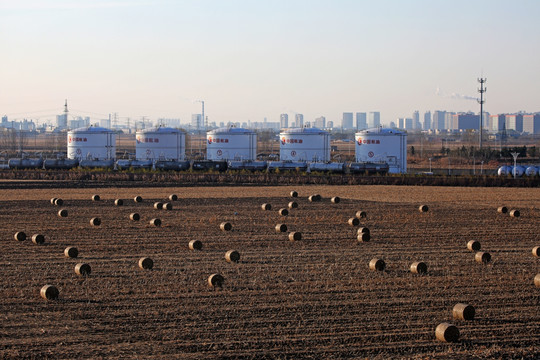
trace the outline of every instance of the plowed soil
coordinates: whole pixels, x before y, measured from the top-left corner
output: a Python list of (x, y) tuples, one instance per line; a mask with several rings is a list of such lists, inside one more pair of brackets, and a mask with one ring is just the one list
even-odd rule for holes
[[(540, 272), (540, 259), (533, 256), (531, 250), (540, 244), (540, 189), (364, 186), (117, 188), (112, 188), (4, 190), (0, 193), (1, 254), (0, 259), (0, 358), (292, 358), (540, 358), (540, 288), (534, 286), (533, 277)], [(435, 338), (435, 328), (441, 322), (451, 322), (461, 330), (458, 343), (442, 343)], [(355, 228), (346, 223), (360, 209), (369, 215), (359, 222), (371, 230), (371, 242), (357, 242)], [(461, 301), (476, 307), (476, 318), (470, 321), (452, 319), (452, 307)], [(489, 264), (478, 264), (465, 244), (476, 239), (493, 258)], [(40, 288), (50, 283), (60, 290), (59, 300), (47, 301), (40, 297)], [(16, 231), (46, 236), (44, 245), (13, 239)], [(153, 209), (153, 202), (164, 201), (174, 192), (179, 198), (171, 211)], [(222, 288), (209, 288), (206, 278), (216, 272), (226, 278)], [(429, 267), (426, 275), (411, 274), (409, 267), (415, 261), (425, 261)], [(89, 263), (93, 272), (84, 278), (73, 272), (76, 263)], [(369, 261), (376, 256), (386, 261), (386, 271), (370, 271)], [(498, 205), (520, 210), (522, 216), (515, 218), (497, 212)], [(239, 263), (225, 262), (225, 251), (237, 249), (241, 256)], [(154, 259), (153, 270), (138, 269), (138, 260), (144, 256)], [(299, 203), (286, 218), (278, 214), (291, 200)], [(67, 246), (77, 246), (80, 256), (74, 259), (63, 256)], [(196, 238), (204, 243), (201, 251), (190, 251), (187, 244)], [(288, 241), (289, 231), (302, 232), (301, 241)], [(65, 205), (58, 207), (50, 204), (50, 197), (62, 197)], [(288, 225), (287, 233), (277, 233), (274, 228), (279, 222)], [(222, 232), (219, 225), (225, 221), (232, 223), (232, 231)], [(308, 195), (321, 194), (322, 202), (308, 202)], [(62, 218), (56, 214), (60, 208), (68, 209), (68, 217)], [(150, 219), (161, 218), (162, 227), (151, 226)], [(134, 211), (142, 216), (137, 223), (128, 218)], [(100, 217), (102, 225), (91, 226), (91, 217)], [(430, 206), (427, 213), (417, 211), (421, 203)], [(297, 200), (289, 197), (291, 189), (300, 192)], [(340, 204), (330, 203), (331, 196), (341, 196)], [(261, 210), (263, 202), (273, 205), (270, 211)], [(100, 194), (102, 201), (92, 202), (91, 195)], [(124, 206), (113, 205), (116, 198), (124, 199)], [(144, 198), (142, 204), (132, 201), (137, 194)]]

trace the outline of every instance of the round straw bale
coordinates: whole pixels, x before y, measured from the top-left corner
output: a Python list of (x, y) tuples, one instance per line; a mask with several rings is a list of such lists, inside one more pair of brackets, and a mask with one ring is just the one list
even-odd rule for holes
[(491, 260), (491, 255), (487, 252), (477, 252), (475, 256), (475, 258), (476, 262), (485, 264), (490, 262)]
[(362, 233), (368, 233), (366, 234), (370, 235), (370, 231), (369, 228), (365, 227), (361, 227), (360, 229), (359, 227), (357, 231), (358, 235)]
[(289, 215), (289, 211), (285, 208), (283, 208), (278, 211), (279, 215), (283, 216), (287, 216)]
[(540, 246), (539, 246), (532, 248), (532, 252), (533, 256), (538, 257), (540, 257)]
[(322, 200), (322, 199), (321, 195), (317, 194), (315, 194), (310, 196), (309, 195), (308, 200), (311, 202), (317, 202)]
[(156, 227), (160, 227), (162, 222), (161, 221), (159, 218), (155, 218), (150, 220), (150, 224)]
[(338, 202), (339, 204), (341, 200), (340, 197), (339, 197), (335, 196), (337, 197), (332, 197), (331, 200), (331, 202), (337, 204)]
[(91, 201), (100, 201), (100, 195), (94, 194), (96, 195), (93, 195), (91, 199), (93, 200)]
[(536, 287), (540, 287), (540, 273), (536, 275), (534, 279), (534, 283)]
[(155, 210), (156, 209), (159, 210), (163, 209), (163, 203), (161, 202), (155, 202), (153, 206)]
[(192, 250), (202, 250), (203, 244), (200, 240), (191, 240), (189, 243), (189, 249)]
[(360, 222), (359, 223), (359, 219), (355, 217), (356, 218), (351, 218), (348, 220), (348, 224), (352, 226), (358, 226)]
[(55, 203), (57, 199), (58, 198), (51, 198), (50, 201), (51, 204), (54, 205), (55, 205)]
[(22, 241), (26, 240), (27, 237), (25, 233), (21, 231), (22, 232), (16, 232), (14, 235), (15, 240), (20, 241)]
[(386, 265), (383, 259), (374, 258), (370, 261), (369, 266), (369, 267), (371, 270), (384, 271)]
[(467, 248), (468, 250), (477, 252), (478, 251), (481, 249), (481, 245), (479, 241), (474, 240), (470, 240), (467, 244)]
[(68, 215), (68, 211), (66, 209), (62, 209), (58, 211), (58, 216), (61, 217), (67, 217)]
[(230, 250), (225, 253), (225, 258), (227, 262), (238, 262), (240, 258), (240, 254), (238, 251), (234, 250)]
[(45, 237), (41, 234), (34, 234), (32, 237), (32, 242), (39, 245), (44, 243), (45, 241)]
[(367, 217), (367, 213), (364, 211), (357, 211), (355, 215), (357, 219), (365, 218)]
[(94, 226), (100, 226), (101, 224), (101, 219), (97, 217), (95, 217), (90, 219), (90, 224)]
[(497, 211), (500, 213), (503, 213), (504, 214), (508, 212), (508, 208), (504, 206), (500, 206), (502, 207), (498, 207)]
[(291, 210), (292, 209), (298, 208), (298, 203), (294, 201), (290, 201), (292, 202), (289, 202), (288, 206)]
[(129, 217), (130, 217), (130, 220), (135, 221), (139, 221), (140, 219), (140, 214), (136, 213), (131, 213)]
[(208, 279), (208, 283), (210, 287), (222, 287), (224, 282), (224, 278), (222, 275), (218, 274), (211, 274)]
[(173, 207), (172, 203), (164, 203), (162, 208), (163, 210), (167, 210), (169, 211), (173, 209)]
[(455, 325), (447, 323), (440, 323), (436, 328), (435, 334), (437, 339), (443, 342), (457, 342), (459, 338), (460, 335), (459, 330)]
[(358, 233), (357, 238), (358, 241), (361, 242), (369, 242), (371, 238), (369, 233)]
[(169, 195), (168, 199), (171, 201), (176, 201), (178, 200), (178, 196), (176, 194), (173, 194)]
[(143, 198), (140, 196), (136, 196), (135, 195), (134, 200), (135, 203), (139, 203), (143, 201)]
[(286, 232), (287, 230), (287, 225), (285, 224), (277, 224), (275, 227), (275, 231), (279, 233), (280, 232)]
[(54, 204), (57, 206), (62, 206), (64, 202), (61, 198), (58, 198), (56, 199)]
[(40, 293), (41, 297), (47, 300), (56, 300), (59, 296), (59, 291), (55, 286), (51, 285), (46, 285), (41, 288)]
[(154, 264), (153, 260), (152, 259), (147, 257), (144, 257), (139, 259), (138, 266), (142, 269), (152, 269)]
[(509, 214), (510, 214), (511, 217), (519, 217), (520, 215), (520, 211), (518, 210), (511, 210)]
[(419, 211), (422, 212), (427, 212), (428, 210), (428, 206), (426, 205), (423, 205), (419, 206)]
[(453, 314), (453, 318), (459, 320), (473, 320), (475, 315), (475, 308), (472, 306), (468, 304), (463, 303), (459, 303), (454, 306), (452, 313)]
[(75, 267), (75, 273), (82, 276), (86, 276), (90, 275), (91, 271), (91, 266), (85, 263), (78, 263)]
[(222, 222), (220, 225), (220, 229), (223, 231), (228, 231), (232, 230), (232, 225), (228, 222)]
[(428, 270), (427, 264), (423, 262), (415, 262), (411, 264), (410, 269), (411, 273), (419, 274), (423, 274), (427, 273), (427, 268)]
[(300, 232), (290, 232), (288, 237), (290, 241), (300, 241), (302, 238), (302, 236)]
[(114, 203), (116, 206), (123, 206), (123, 200), (121, 199), (116, 199)]
[(64, 250), (64, 254), (66, 257), (73, 258), (77, 258), (78, 256), (78, 249), (75, 247), (68, 247)]
[(261, 205), (262, 210), (268, 211), (271, 210), (271, 204), (265, 203)]
[(298, 197), (298, 192), (293, 190), (293, 191), (290, 192), (290, 196), (295, 198)]

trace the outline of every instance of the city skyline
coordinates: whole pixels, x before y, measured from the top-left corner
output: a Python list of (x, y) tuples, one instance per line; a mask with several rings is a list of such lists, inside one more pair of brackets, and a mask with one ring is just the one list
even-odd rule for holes
[(49, 120), (62, 113), (64, 100), (69, 99), (70, 115), (104, 118), (114, 111), (124, 118), (178, 118), (189, 124), (192, 114), (200, 113), (200, 99), (205, 101), (205, 114), (212, 123), (278, 121), (281, 113), (288, 113), (293, 120), (296, 114), (304, 114), (304, 121), (312, 123), (321, 116), (339, 126), (344, 112), (381, 112), (381, 123), (386, 125), (415, 111), (442, 110), (458, 112), (478, 111), (477, 77), (488, 78), (484, 110), (492, 114), (540, 111), (537, 97), (540, 75), (535, 63), (539, 52), (540, 32), (535, 23), (540, 3), (535, 1), (457, 1), (444, 3), (415, 0), (409, 2), (325, 1), (224, 2), (212, 1), (77, 1), (73, 0), (17, 1), (0, 0), (0, 44), (4, 50), (0, 70), (0, 115), (8, 115), (10, 119), (41, 119), (47, 115)]

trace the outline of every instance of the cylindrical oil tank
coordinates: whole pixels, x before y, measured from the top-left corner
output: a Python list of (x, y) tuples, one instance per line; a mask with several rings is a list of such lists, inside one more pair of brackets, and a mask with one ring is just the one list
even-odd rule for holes
[(311, 172), (326, 172), (339, 173), (343, 173), (345, 168), (345, 164), (343, 163), (339, 163), (335, 162), (331, 163), (316, 162), (312, 162), (308, 164), (308, 170)]
[(538, 168), (534, 166), (530, 166), (526, 168), (525, 173), (528, 176), (536, 176), (538, 173)]
[(293, 128), (283, 130), (280, 134), (280, 161), (299, 161), (322, 162), (327, 162), (331, 161), (330, 154), (330, 134), (323, 130), (316, 128)]
[(514, 167), (513, 166), (511, 172), (512, 176), (519, 177), (521, 177), (524, 173), (525, 170), (523, 166), (518, 165)]
[(189, 170), (191, 165), (190, 161), (185, 160), (181, 161), (173, 161), (157, 160), (154, 164), (155, 169), (163, 170), (167, 170), (182, 171)]
[(355, 134), (355, 150), (357, 162), (383, 162), (389, 164), (389, 173), (406, 173), (407, 169), (407, 134), (396, 129), (384, 128), (374, 128), (361, 131)]
[(70, 159), (105, 160), (115, 159), (116, 155), (116, 135), (114, 131), (105, 128), (90, 126), (72, 130), (67, 133), (67, 146), (68, 158)]
[(39, 169), (43, 168), (44, 160), (40, 158), (34, 159), (24, 158), (22, 159), (9, 159), (8, 161), (8, 165), (10, 169)]
[(43, 165), (44, 169), (71, 169), (76, 167), (79, 165), (79, 161), (76, 159), (45, 159)]
[(166, 127), (158, 127), (136, 131), (136, 160), (169, 160), (180, 161), (185, 159), (185, 134), (182, 130)]
[(275, 170), (284, 171), (306, 171), (308, 166), (307, 162), (295, 161), (296, 162), (290, 161), (271, 161), (269, 162), (268, 163), (267, 170), (270, 171), (277, 171)]
[(137, 169), (151, 169), (153, 165), (153, 164), (152, 160), (136, 160), (120, 159), (122, 160), (117, 160), (116, 164), (118, 169), (122, 170), (123, 169), (130, 169), (128, 168)]
[(227, 169), (230, 170), (241, 170), (258, 171), (262, 171), (266, 170), (267, 166), (267, 162), (265, 161), (243, 161), (233, 160), (227, 162)]
[(510, 168), (507, 166), (502, 166), (498, 169), (497, 174), (500, 176), (507, 176), (510, 172)]
[(253, 161), (256, 160), (257, 146), (257, 134), (253, 131), (248, 129), (233, 127), (226, 127), (213, 130), (207, 132), (207, 160), (249, 160)]

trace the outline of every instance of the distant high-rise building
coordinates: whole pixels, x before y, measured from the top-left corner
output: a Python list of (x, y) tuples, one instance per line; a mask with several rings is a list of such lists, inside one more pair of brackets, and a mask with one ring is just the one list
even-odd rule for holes
[(540, 134), (540, 113), (534, 113), (536, 114), (531, 114), (523, 115), (523, 132), (526, 132), (530, 134)]
[(414, 122), (413, 118), (406, 118), (405, 121), (405, 129), (408, 130), (413, 130), (414, 126)]
[(333, 121), (327, 121), (327, 128), (332, 129), (334, 126)]
[(440, 111), (436, 110), (438, 111), (434, 111), (433, 118), (433, 129), (436, 130), (444, 130), (445, 128), (445, 111)]
[(8, 117), (9, 116), (6, 115), (2, 116), (2, 126), (5, 127), (5, 126), (8, 122)]
[(461, 113), (452, 115), (453, 121), (453, 130), (476, 130), (479, 128), (479, 124), (480, 116), (473, 113)]
[(417, 129), (419, 130), (421, 129), (420, 118), (419, 111), (417, 110), (413, 112), (413, 117), (412, 115), (413, 121), (413, 129)]
[(391, 121), (390, 124), (390, 128), (396, 128), (396, 123), (393, 121)]
[(314, 122), (314, 127), (321, 129), (322, 129), (326, 128), (326, 118), (323, 116), (316, 118)]
[(369, 112), (368, 117), (368, 127), (379, 127), (381, 123), (380, 122), (380, 112)]
[(304, 118), (303, 114), (296, 114), (295, 117), (295, 126), (299, 128), (303, 128), (304, 126)]
[(288, 114), (281, 114), (280, 117), (280, 127), (283, 128), (288, 128)]
[(342, 124), (342, 128), (345, 129), (352, 129), (353, 127), (353, 113), (351, 112), (345, 112), (343, 113)]
[(99, 122), (100, 126), (104, 128), (109, 129), (111, 128), (111, 121), (110, 117), (106, 119), (100, 119)]
[(398, 118), (398, 128), (401, 129), (405, 129), (404, 124), (405, 119), (403, 118)]
[(56, 116), (57, 128), (63, 129), (68, 127), (68, 121), (67, 114), (61, 114), (63, 115), (58, 115)]
[(203, 125), (202, 114), (192, 114), (191, 123), (191, 127), (196, 130), (201, 130)]
[(367, 114), (364, 112), (357, 112), (356, 115), (356, 130), (363, 130), (367, 128)]
[(449, 130), (456, 130), (457, 128), (457, 124), (454, 124), (454, 115), (456, 115), (456, 113), (454, 112), (446, 112), (445, 115), (445, 128)]
[(426, 111), (424, 115), (424, 120), (423, 129), (426, 130), (430, 130), (432, 126), (431, 125), (431, 113), (430, 111)]
[(521, 114), (506, 114), (506, 129), (509, 130), (513, 130), (520, 133), (524, 131), (523, 128), (523, 115)]
[(504, 114), (500, 114), (496, 115), (491, 115), (490, 118), (490, 126), (489, 131), (496, 133), (503, 131), (504, 128), (505, 130), (505, 126), (506, 118)]

